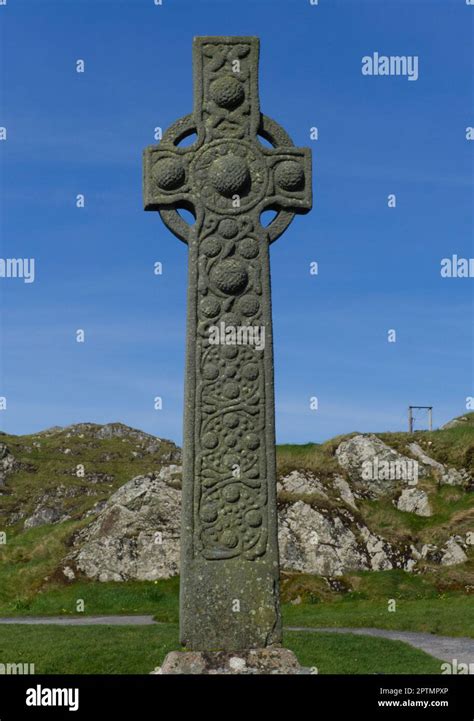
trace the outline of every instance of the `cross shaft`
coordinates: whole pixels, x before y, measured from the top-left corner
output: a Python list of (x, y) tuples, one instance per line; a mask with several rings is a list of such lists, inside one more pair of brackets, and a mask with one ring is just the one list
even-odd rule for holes
[[(269, 246), (288, 226), (295, 214), (311, 209), (311, 157), (309, 149), (296, 148), (282, 127), (260, 113), (258, 93), (258, 38), (246, 37), (203, 37), (194, 40), (194, 112), (170, 126), (159, 145), (146, 148), (144, 156), (144, 190), (145, 210), (158, 210), (166, 226), (189, 247), (187, 347), (183, 463), (183, 498), (181, 552), (181, 642), (191, 649), (236, 650), (271, 645), (282, 641), (279, 603), (272, 332), (269, 258)], [(278, 214), (267, 228), (259, 223), (264, 209), (274, 209)], [(196, 221), (189, 226), (178, 213), (179, 207), (193, 211)], [(192, 146), (180, 146), (180, 142), (194, 132), (197, 137)], [(270, 143), (271, 147), (261, 144), (258, 135)]]

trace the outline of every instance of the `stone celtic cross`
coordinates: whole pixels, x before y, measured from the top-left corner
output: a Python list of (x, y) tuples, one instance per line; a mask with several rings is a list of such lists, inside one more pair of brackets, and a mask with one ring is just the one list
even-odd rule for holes
[[(189, 247), (189, 271), (183, 467), (183, 506), (181, 548), (181, 642), (189, 649), (227, 651), (266, 647), (282, 641), (279, 602), (272, 331), (269, 258), (269, 245), (285, 231), (295, 215), (311, 209), (311, 151), (295, 147), (284, 129), (260, 112), (258, 92), (259, 39), (252, 37), (199, 37), (194, 40), (194, 112), (174, 123), (164, 134), (160, 145), (148, 147), (144, 154), (144, 209), (158, 211), (165, 225)], [(260, 214), (267, 208), (278, 212), (267, 228), (260, 224)], [(182, 208), (192, 211), (196, 222), (190, 226), (177, 211)], [(180, 143), (194, 133), (197, 137), (192, 145)]]

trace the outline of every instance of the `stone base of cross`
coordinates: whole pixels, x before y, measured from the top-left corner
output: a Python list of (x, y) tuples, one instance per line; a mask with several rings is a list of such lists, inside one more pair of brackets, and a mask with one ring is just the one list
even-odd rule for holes
[(191, 675), (213, 675), (217, 674), (232, 675), (236, 674), (253, 675), (263, 674), (268, 675), (278, 674), (291, 675), (304, 675), (314, 673), (311, 669), (301, 667), (294, 653), (287, 649), (278, 647), (268, 647), (261, 649), (249, 649), (245, 651), (225, 652), (194, 651), (190, 652), (172, 652), (168, 654), (162, 666), (157, 669), (152, 673), (159, 675), (176, 675), (180, 674)]
[[(258, 91), (258, 39), (251, 37), (202, 37), (194, 40), (194, 111), (168, 128), (160, 145), (147, 148), (144, 154), (144, 209), (158, 211), (165, 225), (189, 247), (189, 270), (187, 341), (183, 459), (183, 499), (181, 549), (180, 632), (182, 645), (195, 654), (177, 656), (184, 667), (232, 663), (239, 668), (272, 668), (282, 652), (281, 665), (288, 667), (288, 652), (278, 648), (282, 637), (279, 599), (272, 331), (269, 257), (269, 245), (283, 233), (297, 213), (306, 213), (311, 207), (311, 151), (295, 147), (283, 128), (260, 113)], [(268, 208), (277, 212), (273, 221), (265, 228), (260, 221), (261, 213)], [(177, 211), (182, 208), (192, 211), (196, 222), (189, 226)], [(191, 146), (180, 143), (193, 133), (197, 137)], [(165, 668), (176, 668), (176, 657)]]

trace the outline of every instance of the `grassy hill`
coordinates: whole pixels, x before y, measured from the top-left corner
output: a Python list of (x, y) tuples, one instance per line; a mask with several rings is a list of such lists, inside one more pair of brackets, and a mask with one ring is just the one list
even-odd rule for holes
[[(0, 441), (15, 459), (15, 467), (5, 477), (4, 485), (0, 487), (0, 531), (6, 533), (6, 543), (0, 546), (0, 611), (21, 612), (33, 606), (37, 592), (46, 593), (66, 584), (64, 577), (56, 572), (60, 561), (68, 552), (75, 533), (91, 521), (95, 513), (114, 491), (135, 476), (158, 470), (164, 465), (180, 464), (181, 452), (176, 445), (117, 423), (104, 426), (86, 423), (62, 429), (55, 428), (27, 436), (0, 434)], [(435, 515), (425, 518), (399, 511), (388, 501), (361, 500), (358, 513), (370, 527), (388, 539), (434, 543), (452, 533), (474, 532), (474, 494), (449, 486), (437, 488), (435, 480), (428, 477), (421, 484), (430, 489)], [(465, 416), (451, 427), (430, 432), (402, 433), (377, 433), (378, 437), (398, 451), (407, 453), (408, 444), (415, 441), (436, 460), (458, 469), (466, 468), (474, 477), (474, 412)], [(347, 434), (321, 444), (283, 445), (277, 447), (278, 472), (280, 476), (294, 470), (311, 471), (321, 479), (337, 472), (342, 473), (335, 456), (335, 450), (341, 442), (355, 434)], [(283, 597), (289, 602), (300, 597), (304, 600), (333, 598), (341, 593), (360, 592), (362, 574), (351, 574), (331, 586), (318, 577), (303, 577), (299, 574), (285, 574), (283, 581)], [(442, 568), (425, 564), (423, 578), (433, 593), (474, 593), (474, 554), (471, 550), (469, 561), (461, 566)], [(25, 528), (38, 506), (45, 503), (61, 514), (54, 522)], [(412, 592), (404, 580), (411, 575), (393, 573), (395, 586), (410, 596)], [(365, 595), (374, 594), (364, 580)], [(391, 588), (392, 596), (398, 589)]]

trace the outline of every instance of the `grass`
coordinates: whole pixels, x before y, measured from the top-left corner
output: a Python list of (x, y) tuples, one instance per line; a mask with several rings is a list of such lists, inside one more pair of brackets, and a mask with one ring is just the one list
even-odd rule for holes
[[(0, 628), (0, 663), (34, 663), (36, 674), (147, 674), (161, 664), (166, 654), (170, 651), (179, 649), (177, 624), (161, 624), (157, 626), (135, 627), (128, 626), (74, 627), (40, 626), (4, 626)], [(314, 668), (319, 674), (371, 674), (375, 673), (432, 674), (440, 673), (440, 661), (401, 642), (355, 636), (350, 634), (335, 634), (290, 632), (285, 634), (284, 645), (294, 651), (302, 665)]]
[[(282, 582), (283, 618), (286, 626), (331, 627), (375, 627), (396, 630), (428, 632), (443, 635), (474, 637), (474, 595), (457, 593), (440, 594), (429, 578), (399, 571), (357, 573), (340, 579), (342, 591), (338, 593), (331, 591), (323, 579), (301, 574), (284, 577)], [(77, 615), (77, 600), (84, 600), (84, 615), (108, 615), (151, 614), (158, 621), (166, 623), (178, 623), (179, 578), (154, 582), (97, 583), (81, 582), (60, 586), (26, 597), (0, 604), (0, 615), (11, 616), (38, 615), (42, 616)], [(396, 600), (396, 612), (390, 612), (387, 605), (390, 599)], [(302, 601), (295, 605), (289, 599)]]
[(70, 521), (57, 525), (51, 526), (47, 525), (30, 529), (20, 534), (12, 535), (7, 531), (7, 544), (0, 547), (0, 604), (13, 600), (18, 597), (35, 594), (45, 584), (45, 580), (56, 570), (59, 560), (65, 555), (68, 541), (73, 532), (88, 522), (84, 521)]
[(372, 638), (350, 634), (288, 632), (284, 633), (284, 646), (294, 651), (301, 665), (315, 669), (320, 674), (439, 674), (441, 661), (402, 642), (378, 638)]
[[(474, 583), (471, 593), (453, 591), (441, 592), (438, 587), (439, 581), (436, 574), (428, 572), (422, 575), (411, 574), (400, 570), (377, 572), (364, 572), (349, 574), (337, 580), (342, 589), (339, 593), (332, 591), (324, 581), (318, 577), (302, 574), (284, 574), (282, 581), (283, 615), (285, 624), (313, 627), (371, 627), (394, 630), (426, 632), (442, 635), (474, 637)], [(446, 570), (453, 587), (458, 576), (464, 580), (463, 573), (457, 566)], [(396, 602), (395, 611), (389, 611), (389, 602), (392, 598)]]
[[(28, 597), (0, 604), (0, 615), (75, 615), (77, 600), (85, 600), (85, 615), (130, 614), (151, 614), (160, 622), (159, 626), (133, 627), (96, 626), (92, 627), (22, 626), (0, 626), (0, 663), (34, 663), (36, 673), (145, 674), (160, 664), (168, 651), (178, 649), (178, 608), (179, 578), (153, 582), (100, 583), (84, 582), (56, 586)], [(428, 579), (399, 571), (355, 573), (340, 580), (344, 593), (330, 592), (324, 579), (300, 574), (282, 578), (283, 598), (303, 598), (301, 604), (284, 603), (282, 609), (285, 626), (330, 627), (369, 627), (428, 632), (456, 636), (474, 636), (474, 597), (458, 594), (442, 597)], [(283, 644), (295, 652), (302, 666), (316, 667), (321, 674), (364, 674), (385, 673), (428, 674), (440, 672), (440, 661), (401, 642), (343, 634), (286, 631)], [(396, 613), (387, 612), (388, 598), (398, 599)]]
[(164, 624), (154, 627), (108, 626), (70, 627), (48, 626), (0, 626), (0, 663), (22, 663), (35, 664), (35, 674), (147, 674), (160, 664), (168, 652), (179, 648), (178, 635), (178, 628), (176, 624)]
[(396, 611), (391, 613), (388, 609), (388, 600), (355, 600), (351, 599), (335, 601), (331, 603), (295, 606), (287, 605), (283, 608), (284, 623), (289, 626), (324, 627), (346, 627), (363, 628), (370, 627), (393, 630), (425, 632), (441, 635), (474, 637), (474, 598), (449, 596), (444, 598), (440, 597), (431, 599), (403, 600), (396, 601)]
[(464, 493), (460, 489), (445, 486), (435, 490), (430, 495), (430, 503), (433, 513), (431, 517), (422, 517), (415, 514), (400, 511), (393, 504), (391, 498), (375, 500), (367, 500), (359, 501), (358, 505), (362, 516), (369, 527), (374, 528), (388, 540), (395, 542), (405, 539), (423, 543), (443, 543), (447, 536), (454, 534), (463, 535), (472, 530), (474, 523), (474, 495)]
[[(0, 530), (6, 529), (7, 543), (0, 546), (0, 607), (9, 607), (13, 613), (16, 607), (41, 606), (48, 612), (43, 593), (50, 589), (59, 596), (64, 592), (55, 590), (60, 578), (56, 571), (69, 551), (74, 534), (93, 518), (82, 516), (95, 504), (108, 498), (118, 488), (135, 476), (159, 469), (163, 464), (179, 463), (179, 449), (167, 440), (150, 447), (151, 438), (121, 426), (122, 435), (108, 438), (97, 437), (101, 426), (86, 424), (57, 431), (23, 436), (0, 434), (0, 442), (5, 443), (22, 466), (9, 475), (0, 498)], [(397, 510), (389, 498), (378, 501), (358, 501), (360, 512), (353, 512), (355, 533), (357, 523), (365, 522), (371, 529), (394, 543), (433, 543), (442, 545), (453, 532), (464, 535), (472, 531), (474, 520), (474, 494), (452, 487), (438, 488), (434, 479), (423, 479), (419, 485), (429, 488), (434, 515), (426, 519)], [(340, 510), (341, 502), (330, 481), (333, 474), (346, 475), (336, 462), (335, 451), (340, 442), (354, 434), (347, 434), (321, 444), (281, 445), (277, 447), (278, 472), (285, 475), (295, 469), (311, 471), (321, 480), (329, 496), (326, 502), (318, 496), (303, 498), (317, 507)], [(399, 433), (376, 434), (402, 453), (407, 453), (407, 444), (415, 440), (433, 457), (450, 465), (469, 468), (474, 474), (474, 413), (470, 413), (465, 424), (451, 429), (411, 434)], [(472, 560), (466, 566), (464, 582), (461, 573), (444, 567), (429, 572), (439, 576), (438, 590), (462, 590), (463, 586), (474, 586), (474, 545), (468, 554)], [(47, 507), (50, 497), (49, 505), (58, 506), (70, 515), (70, 521), (24, 530), (24, 519), (34, 511), (39, 501)], [(296, 495), (280, 494), (280, 503), (296, 501)], [(101, 600), (87, 587), (91, 604), (101, 604)], [(85, 478), (78, 477), (75, 470), (80, 463), (84, 468)], [(71, 609), (72, 598), (67, 597), (61, 607)], [(17, 514), (15, 525), (8, 525), (12, 514)], [(60, 488), (65, 495), (58, 499), (54, 495)], [(114, 607), (120, 607), (120, 601), (110, 601)], [(133, 598), (125, 603), (133, 608)]]
[(277, 465), (277, 472), (279, 476), (285, 475), (294, 470), (307, 470), (312, 472), (319, 478), (324, 479), (341, 470), (334, 455), (334, 438), (330, 441), (322, 444), (311, 443), (299, 445), (293, 444), (286, 444), (278, 445), (276, 449)]
[(369, 571), (352, 573), (337, 579), (337, 583), (342, 589), (338, 592), (333, 590), (323, 578), (308, 574), (283, 574), (281, 584), (283, 601), (289, 603), (301, 598), (304, 604), (309, 605), (321, 602), (330, 602), (340, 600), (385, 600), (391, 598), (412, 600), (425, 598), (434, 598), (440, 595), (434, 583), (428, 576), (408, 573), (402, 570), (392, 569), (393, 570), (375, 572)]
[[(75, 615), (79, 599), (85, 601), (84, 615), (129, 614), (151, 614), (163, 624), (158, 627), (0, 627), (0, 659), (26, 660), (37, 665), (37, 672), (118, 673), (148, 673), (173, 648), (178, 648), (177, 632), (179, 579), (150, 582), (103, 583), (80, 581), (69, 584), (56, 570), (69, 549), (73, 535), (92, 518), (83, 518), (83, 513), (135, 476), (159, 469), (163, 464), (179, 463), (179, 450), (171, 443), (164, 440), (157, 450), (148, 450), (149, 439), (128, 433), (123, 437), (97, 438), (97, 425), (77, 430), (21, 436), (0, 435), (0, 439), (23, 465), (9, 476), (0, 499), (0, 530), (7, 528), (7, 545), (0, 545), (0, 615)], [(470, 548), (468, 563), (449, 568), (419, 563), (419, 575), (398, 571), (351, 573), (329, 583), (320, 577), (283, 573), (282, 591), (284, 624), (325, 627), (372, 627), (474, 637), (474, 547)], [(285, 643), (296, 652), (303, 664), (318, 667), (320, 673), (439, 673), (439, 662), (401, 643), (380, 639), (318, 633), (286, 633)], [(374, 531), (395, 542), (442, 544), (453, 533), (465, 534), (474, 528), (474, 495), (452, 487), (438, 488), (435, 478), (422, 479), (419, 486), (428, 489), (434, 515), (428, 519), (398, 511), (389, 500), (359, 502), (360, 513), (353, 513), (357, 522), (364, 519)], [(468, 469), (474, 475), (474, 412), (462, 426), (433, 432), (376, 434), (403, 455), (414, 440), (432, 457), (449, 466)], [(322, 481), (329, 495), (328, 506), (340, 504), (329, 480), (336, 473), (345, 475), (335, 459), (335, 451), (339, 443), (354, 433), (319, 444), (277, 446), (278, 474), (283, 475), (295, 470), (309, 470)], [(24, 530), (23, 521), (49, 493), (53, 496), (60, 486), (68, 492), (59, 500), (71, 519), (59, 524)], [(85, 467), (86, 478), (78, 477), (74, 470), (79, 463)], [(14, 525), (5, 525), (12, 513), (23, 514)], [(389, 598), (398, 601), (394, 614), (388, 611)]]
[(39, 615), (44, 616), (77, 615), (77, 601), (84, 600), (84, 615), (154, 615), (159, 621), (174, 623), (178, 622), (178, 608), (179, 578), (175, 577), (157, 582), (148, 582), (100, 583), (88, 581), (54, 587), (31, 596), (18, 597), (12, 601), (0, 603), (0, 615), (11, 616)]

